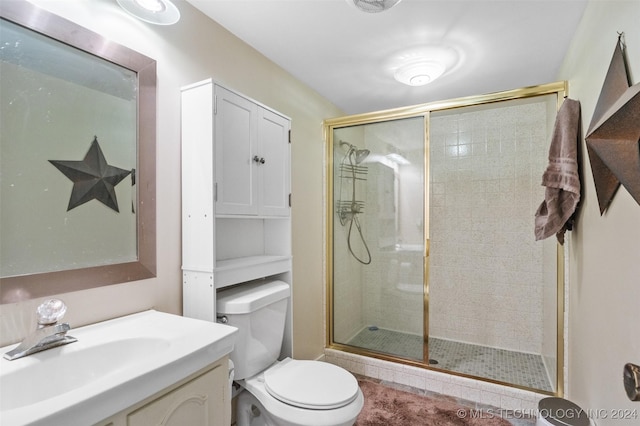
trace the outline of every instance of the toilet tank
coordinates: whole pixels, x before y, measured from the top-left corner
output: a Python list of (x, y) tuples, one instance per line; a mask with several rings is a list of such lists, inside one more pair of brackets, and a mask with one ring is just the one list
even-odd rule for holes
[(230, 355), (235, 367), (235, 379), (239, 380), (250, 377), (264, 370), (276, 361), (280, 355), (284, 332), (287, 308), (290, 292), (289, 284), (282, 281), (272, 280), (262, 280), (254, 282), (241, 284), (228, 289), (218, 291), (216, 306), (218, 317), (223, 316), (227, 318), (227, 324), (238, 328), (238, 334), (234, 349)]

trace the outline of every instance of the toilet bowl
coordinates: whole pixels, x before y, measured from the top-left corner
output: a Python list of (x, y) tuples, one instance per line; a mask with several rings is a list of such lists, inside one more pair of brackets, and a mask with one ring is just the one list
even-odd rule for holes
[(238, 395), (237, 408), (237, 426), (303, 426), (307, 425), (326, 426), (349, 426), (353, 425), (364, 404), (363, 395), (353, 375), (334, 365), (318, 361), (301, 361), (288, 358), (275, 364), (264, 372), (238, 383), (245, 389)]
[(364, 398), (355, 377), (345, 369), (329, 363), (311, 360), (278, 359), (281, 351), (290, 291), (288, 284), (281, 281), (261, 281), (244, 284), (217, 292), (217, 316), (224, 316), (225, 323), (238, 328), (238, 337), (230, 358), (233, 362), (236, 382), (242, 389), (237, 400), (237, 426), (348, 426), (353, 425), (364, 404)]

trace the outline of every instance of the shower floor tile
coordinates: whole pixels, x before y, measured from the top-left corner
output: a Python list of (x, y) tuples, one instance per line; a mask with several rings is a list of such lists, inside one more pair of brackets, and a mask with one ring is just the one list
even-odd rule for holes
[[(540, 355), (487, 347), (478, 345), (430, 337), (429, 342), (430, 360), (438, 361), (433, 367), (465, 374), (482, 377), (498, 381), (546, 391), (553, 391)], [(422, 359), (422, 336), (383, 329), (377, 329), (365, 328), (346, 344), (384, 353), (418, 360)]]

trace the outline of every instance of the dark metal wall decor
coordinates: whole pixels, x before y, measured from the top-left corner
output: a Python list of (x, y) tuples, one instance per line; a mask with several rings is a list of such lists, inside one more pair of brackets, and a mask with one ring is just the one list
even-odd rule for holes
[(586, 138), (586, 143), (592, 171), (601, 215), (605, 213), (621, 183), (626, 188), (638, 204), (640, 204), (640, 84), (630, 86), (629, 77), (624, 60), (623, 45), (620, 34), (594, 113)]
[(74, 183), (67, 211), (94, 199), (98, 200), (108, 207), (119, 212), (115, 190), (115, 186), (130, 174), (133, 170), (125, 170), (108, 164), (100, 147), (95, 135), (90, 147), (82, 161), (48, 160)]

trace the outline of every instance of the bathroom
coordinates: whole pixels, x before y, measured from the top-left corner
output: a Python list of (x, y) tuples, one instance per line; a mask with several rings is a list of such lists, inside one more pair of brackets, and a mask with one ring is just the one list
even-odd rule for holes
[[(156, 182), (157, 194), (157, 269), (155, 278), (61, 294), (69, 308), (66, 319), (76, 327), (152, 308), (180, 315), (182, 311), (180, 176), (180, 87), (212, 76), (290, 116), (292, 120), (292, 165), (293, 276), (295, 283), (293, 322), (294, 358), (315, 359), (323, 356), (326, 341), (325, 320), (325, 238), (323, 227), (326, 211), (324, 181), (325, 146), (320, 124), (326, 118), (344, 116), (343, 112), (281, 69), (186, 2), (177, 2), (182, 15), (181, 24), (162, 30), (126, 18), (112, 0), (78, 1), (72, 9), (67, 2), (37, 0), (36, 4), (156, 60), (158, 65)], [(607, 213), (601, 217), (598, 210), (594, 186), (585, 156), (583, 201), (575, 230), (569, 237), (567, 333), (567, 378), (564, 394), (585, 409), (636, 409), (635, 405), (626, 400), (622, 386), (622, 366), (627, 362), (638, 362), (640, 343), (636, 337), (637, 302), (640, 298), (640, 208), (624, 189), (619, 190)], [(570, 97), (581, 100), (585, 130), (598, 98), (617, 32), (623, 30), (630, 53), (640, 45), (640, 32), (636, 24), (640, 10), (637, 2), (614, 2), (590, 1), (556, 80), (568, 80)], [(18, 341), (34, 327), (33, 313), (40, 299), (1, 305), (0, 338), (3, 345)], [(640, 73), (640, 57), (632, 53), (627, 58), (635, 81)], [(440, 381), (443, 394), (453, 391), (449, 382)], [(480, 394), (485, 385), (479, 384), (465, 391)], [(384, 373), (401, 376), (402, 372), (384, 369)], [(616, 424), (615, 420), (605, 419), (598, 424)], [(373, 367), (380, 373), (384, 367), (376, 363)]]

